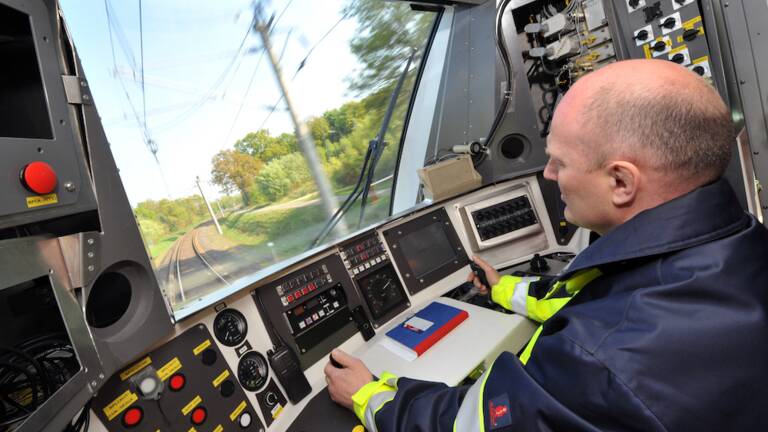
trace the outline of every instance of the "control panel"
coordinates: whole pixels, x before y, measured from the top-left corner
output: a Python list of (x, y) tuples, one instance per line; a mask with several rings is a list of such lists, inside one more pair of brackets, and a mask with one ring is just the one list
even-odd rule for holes
[(472, 230), (473, 238), (478, 250), (482, 250), (543, 230), (528, 195), (523, 192), (517, 191), (464, 207), (464, 215), (467, 219)]
[(681, 65), (708, 79), (712, 80), (712, 72), (710, 64), (710, 51), (705, 32), (702, 12), (697, 1), (693, 0), (623, 0), (623, 5), (617, 2), (616, 12), (621, 26), (625, 28), (625, 37), (628, 42), (629, 58), (665, 59)]
[[(89, 88), (80, 85), (78, 77), (67, 75), (57, 67), (50, 66), (60, 64), (57, 44), (48, 43), (48, 37), (57, 33), (51, 26), (59, 18), (49, 16), (50, 11), (43, 7), (41, 2), (17, 2), (16, 7), (0, 5), (0, 14), (3, 18), (2, 51), (4, 63), (15, 67), (4, 69), (0, 87), (0, 99), (4, 101), (0, 110), (0, 146), (3, 150), (3, 156), (0, 160), (0, 170), (3, 174), (0, 184), (0, 195), (4, 198), (0, 208), (0, 228), (34, 222), (96, 209), (93, 187), (90, 183), (83, 152), (75, 138), (76, 132), (70, 123), (70, 111), (66, 90), (73, 88), (86, 93)], [(76, 87), (62, 84), (69, 78), (73, 79)]]
[(357, 287), (364, 301), (374, 326), (377, 327), (402, 311), (409, 306), (404, 289), (387, 253), (386, 249), (375, 231), (371, 231), (347, 243), (340, 246), (340, 254), (349, 273)]
[[(269, 319), (279, 338), (286, 342), (299, 356), (301, 367), (305, 368), (326, 356), (330, 351), (356, 332), (351, 311), (361, 303), (344, 264), (338, 254), (332, 254), (314, 262), (254, 291), (254, 300), (262, 310), (262, 319)], [(275, 345), (281, 345), (280, 341), (272, 340)]]
[(241, 387), (234, 380), (243, 381), (238, 370), (237, 378), (224, 359), (206, 326), (201, 324), (193, 327), (110, 378), (94, 399), (93, 408), (99, 418), (110, 431), (188, 431), (192, 430), (221, 432), (225, 430), (264, 431), (264, 427)]

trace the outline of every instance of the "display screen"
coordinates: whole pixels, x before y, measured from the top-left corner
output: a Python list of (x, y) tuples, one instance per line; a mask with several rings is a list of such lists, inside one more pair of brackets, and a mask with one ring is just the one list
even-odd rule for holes
[(441, 222), (437, 222), (403, 236), (399, 241), (401, 251), (415, 277), (419, 278), (443, 266), (443, 265), (456, 259), (456, 254), (449, 240)]

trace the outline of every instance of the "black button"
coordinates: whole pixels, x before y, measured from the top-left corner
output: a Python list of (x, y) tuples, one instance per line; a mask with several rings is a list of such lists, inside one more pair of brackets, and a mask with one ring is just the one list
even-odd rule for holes
[(217, 358), (217, 354), (213, 349), (209, 348), (205, 350), (204, 350), (201, 357), (203, 365), (210, 366), (212, 365), (216, 362)]
[(657, 41), (657, 42), (653, 44), (652, 48), (654, 51), (661, 52), (665, 50), (667, 45), (666, 46), (666, 42), (662, 41)]
[(682, 64), (685, 60), (685, 58), (684, 54), (680, 53), (676, 53), (670, 60), (673, 62), (678, 64)]
[(225, 381), (221, 383), (220, 392), (223, 397), (229, 397), (233, 394), (235, 390), (235, 386), (233, 382), (230, 380), (225, 380)]
[(695, 66), (693, 69), (694, 72), (701, 76), (704, 76), (706, 71), (704, 67), (700, 66)]
[(643, 29), (643, 30), (638, 31), (636, 35), (635, 34), (635, 39), (643, 41), (647, 39), (649, 37), (649, 33), (647, 30)]

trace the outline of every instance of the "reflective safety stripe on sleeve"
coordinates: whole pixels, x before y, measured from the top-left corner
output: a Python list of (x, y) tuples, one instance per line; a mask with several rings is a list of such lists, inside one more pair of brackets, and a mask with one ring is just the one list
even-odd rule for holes
[(471, 432), (475, 431), (484, 432), (483, 401), (483, 391), (487, 379), (490, 374), (492, 366), (472, 385), (465, 395), (457, 413), (454, 423), (453, 432)]
[(515, 284), (515, 289), (510, 302), (512, 311), (527, 317), (528, 315), (528, 311), (526, 303), (526, 299), (528, 295), (530, 283), (539, 280), (539, 277), (525, 277)]
[(394, 399), (397, 388), (397, 376), (388, 372), (384, 372), (379, 380), (371, 382), (365, 385), (352, 396), (353, 405), (353, 409), (356, 415), (364, 425), (369, 432), (376, 432), (375, 415), (386, 403)]

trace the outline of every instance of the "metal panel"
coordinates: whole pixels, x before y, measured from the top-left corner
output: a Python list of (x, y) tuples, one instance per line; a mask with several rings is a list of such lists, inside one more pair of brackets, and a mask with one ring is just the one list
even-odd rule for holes
[(81, 370), (23, 422), (17, 431), (21, 432), (42, 431), (61, 431), (64, 427), (82, 407), (102, 383), (105, 377), (74, 290), (69, 281), (63, 255), (57, 240), (50, 238), (24, 238), (0, 241), (0, 290), (41, 277), (48, 277), (68, 334), (81, 366)]
[[(58, 16), (54, 2), (15, 0), (1, 0), (0, 5), (14, 9), (27, 16), (31, 27), (32, 42), (41, 74), (43, 90), (53, 137), (49, 138), (0, 137), (0, 145), (3, 149), (3, 156), (0, 160), (0, 194), (4, 198), (0, 206), (0, 228), (12, 226), (79, 213), (95, 209), (96, 205), (93, 190), (89, 180), (83, 152), (76, 142), (71, 123), (70, 111), (62, 79), (63, 72), (58, 48), (57, 29)], [(38, 207), (30, 207), (26, 198), (37, 196), (24, 188), (19, 180), (19, 174), (24, 166), (33, 161), (42, 161), (51, 165), (58, 175), (57, 202)], [(5, 94), (9, 97), (2, 104), (18, 104), (21, 110), (23, 101), (29, 98), (26, 88), (13, 88), (14, 94)], [(17, 68), (10, 59), (3, 59), (3, 68)]]
[(768, 73), (768, 3), (755, 1), (723, 1), (720, 10), (723, 15), (734, 65), (734, 81), (738, 81), (738, 91), (742, 104), (743, 112), (735, 111), (735, 114), (743, 114), (749, 138), (756, 179), (758, 183), (756, 192), (761, 204), (762, 220), (765, 221), (768, 199), (762, 184), (768, 184), (768, 119), (766, 115), (766, 100), (768, 100), (768, 82), (764, 81)]

